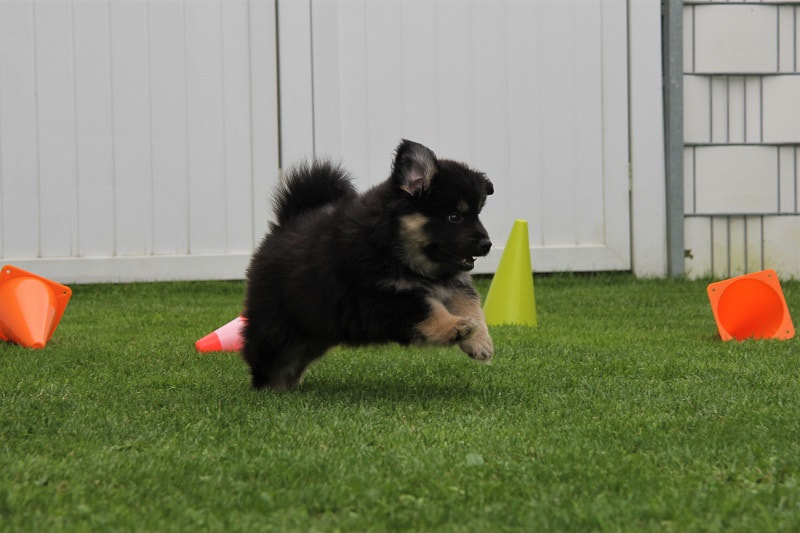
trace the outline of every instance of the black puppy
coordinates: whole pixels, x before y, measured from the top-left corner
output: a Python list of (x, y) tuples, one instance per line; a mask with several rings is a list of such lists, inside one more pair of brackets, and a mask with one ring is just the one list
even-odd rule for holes
[(405, 140), (398, 146), (390, 178), (359, 196), (343, 169), (329, 163), (318, 162), (294, 169), (277, 190), (274, 203), (276, 219), (252, 258), (247, 274), (243, 357), (251, 369), (252, 385), (280, 390), (297, 385), (308, 365), (336, 344), (356, 345), (391, 342), (447, 345), (456, 343), (472, 358), (488, 362), (494, 351), (477, 295), (467, 272), (474, 267), (475, 257), (487, 255), (492, 244), (478, 217), (488, 195), (493, 193), (493, 185), (484, 175), (454, 161), (439, 159), (425, 146)]

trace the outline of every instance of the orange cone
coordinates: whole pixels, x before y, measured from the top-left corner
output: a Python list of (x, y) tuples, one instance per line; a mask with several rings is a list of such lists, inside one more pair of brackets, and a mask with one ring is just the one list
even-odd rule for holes
[(245, 323), (245, 319), (240, 316), (224, 325), (195, 342), (196, 349), (200, 352), (227, 351), (239, 351), (243, 345), (243, 340), (241, 330)]
[(10, 265), (5, 265), (0, 272), (0, 339), (13, 342), (29, 348), (43, 348), (50, 339), (60, 320), (71, 296), (71, 288)]
[(707, 288), (709, 299), (720, 337), (724, 341), (733, 339), (737, 340), (771, 338), (784, 340), (792, 338), (795, 332), (781, 286), (776, 272), (772, 270), (765, 270), (710, 284)]

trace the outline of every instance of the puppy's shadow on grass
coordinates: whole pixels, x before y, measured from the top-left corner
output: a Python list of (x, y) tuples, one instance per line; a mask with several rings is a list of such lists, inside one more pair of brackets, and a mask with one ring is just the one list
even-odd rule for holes
[(447, 403), (478, 404), (485, 406), (498, 402), (499, 398), (504, 397), (503, 403), (507, 404), (509, 399), (519, 394), (507, 394), (512, 391), (503, 390), (503, 394), (487, 385), (469, 381), (448, 383), (433, 378), (401, 379), (378, 379), (362, 378), (343, 381), (324, 376), (307, 379), (294, 393), (321, 400), (325, 403), (380, 404), (402, 404), (406, 405)]

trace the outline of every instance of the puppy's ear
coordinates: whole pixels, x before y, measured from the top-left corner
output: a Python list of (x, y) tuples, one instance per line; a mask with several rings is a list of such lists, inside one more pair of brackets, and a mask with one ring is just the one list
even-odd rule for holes
[(430, 149), (418, 143), (404, 139), (397, 148), (392, 173), (392, 180), (396, 186), (413, 196), (427, 190), (435, 172), (436, 156)]

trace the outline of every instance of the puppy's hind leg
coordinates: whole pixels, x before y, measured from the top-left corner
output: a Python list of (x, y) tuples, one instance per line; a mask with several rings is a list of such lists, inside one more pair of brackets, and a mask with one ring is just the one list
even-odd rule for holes
[(251, 375), (251, 384), (254, 389), (260, 389), (270, 385), (274, 380), (274, 360), (275, 354), (279, 351), (272, 343), (265, 339), (261, 339), (255, 341), (247, 339), (242, 350), (242, 357), (249, 366)]
[(246, 345), (243, 353), (246, 361), (250, 366), (253, 388), (260, 389), (265, 387), (280, 391), (296, 387), (300, 382), (306, 370), (310, 363), (324, 354), (328, 347), (318, 343), (299, 341), (283, 343), (278, 348), (265, 340), (257, 347)]
[(287, 351), (288, 359), (290, 362), (286, 367), (284, 388), (293, 388), (299, 386), (309, 365), (315, 360), (323, 356), (329, 347), (328, 345), (306, 341), (293, 344)]

